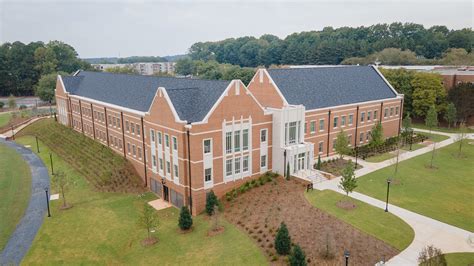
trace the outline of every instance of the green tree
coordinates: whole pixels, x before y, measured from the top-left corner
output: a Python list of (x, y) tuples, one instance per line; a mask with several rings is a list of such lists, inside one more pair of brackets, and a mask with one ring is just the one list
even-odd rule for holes
[(461, 157), (462, 155), (462, 149), (464, 146), (465, 141), (467, 137), (467, 128), (464, 122), (461, 122), (460, 126), (459, 127), (459, 134), (457, 137), (456, 141), (457, 141), (459, 146), (458, 153), (458, 157)]
[(286, 179), (289, 180), (290, 180), (290, 166), (289, 162), (287, 162), (286, 173)]
[(418, 257), (418, 262), (420, 266), (446, 266), (447, 262), (444, 255), (441, 250), (431, 245), (424, 248), (423, 248)]
[(118, 66), (107, 68), (106, 67), (105, 72), (123, 74), (134, 74), (138, 75), (139, 74), (138, 70), (134, 67), (130, 65), (128, 66)]
[(70, 207), (67, 203), (65, 195), (69, 188), (72, 183), (70, 179), (70, 176), (65, 173), (65, 172), (61, 170), (57, 170), (53, 175), (52, 179), (54, 184), (56, 185), (61, 194), (62, 200), (63, 198), (63, 203), (61, 208), (66, 209)]
[(14, 94), (10, 94), (9, 98), (8, 99), (8, 105), (10, 109), (15, 109), (16, 107), (16, 100), (14, 96), (12, 95)]
[(452, 102), (448, 104), (447, 107), (444, 117), (444, 118), (448, 123), (448, 128), (450, 128), (451, 124), (453, 124), (455, 122), (457, 115), (456, 107), (455, 106)]
[(305, 266), (307, 265), (306, 258), (305, 254), (299, 245), (294, 245), (291, 253), (289, 257), (289, 262), (290, 266)]
[(321, 158), (319, 154), (318, 155), (318, 159), (316, 168), (317, 170), (321, 170)]
[(407, 70), (402, 68), (400, 69), (390, 69), (380, 68), (380, 71), (398, 93), (404, 94), (404, 100), (403, 111), (413, 113), (413, 91), (414, 89), (412, 85), (412, 81), (416, 73), (415, 71), (411, 70)]
[(156, 212), (154, 208), (149, 205), (148, 203), (144, 203), (144, 207), (141, 216), (139, 217), (138, 224), (141, 228), (143, 228), (147, 230), (148, 239), (151, 239), (151, 230), (158, 226), (158, 217)]
[(64, 72), (60, 72), (58, 73), (54, 73), (43, 75), (38, 82), (38, 83), (35, 88), (35, 95), (37, 96), (42, 100), (47, 102), (52, 101), (54, 100), (55, 96), (55, 90), (57, 78), (58, 75), (66, 75), (68, 74)]
[(189, 230), (191, 227), (193, 223), (193, 220), (189, 210), (187, 206), (183, 206), (181, 209), (179, 219), (178, 224), (181, 230)]
[(291, 238), (288, 230), (286, 224), (282, 222), (279, 228), (275, 239), (275, 243), (274, 245), (276, 250), (278, 254), (283, 255), (287, 255), (290, 253), (291, 245)]
[(0, 109), (4, 109), (3, 108), (5, 104), (4, 102), (0, 102)]
[(410, 116), (410, 113), (408, 112), (402, 122), (402, 126), (403, 126), (405, 132), (408, 132), (412, 127), (412, 120)]
[(426, 116), (429, 108), (434, 105), (438, 112), (443, 112), (446, 108), (446, 91), (442, 84), (442, 80), (440, 74), (418, 72), (412, 81), (412, 85), (414, 89), (413, 94), (413, 112), (417, 115), (421, 117)]
[(381, 124), (381, 122), (379, 122), (375, 124), (371, 130), (370, 135), (371, 136), (369, 144), (370, 145), (374, 147), (376, 147), (382, 145), (384, 142), (384, 137), (383, 128)]
[(34, 54), (35, 64), (35, 69), (37, 69), (41, 75), (46, 75), (55, 72), (58, 66), (58, 60), (56, 59), (56, 55), (53, 49), (52, 49), (45, 47), (39, 47), (35, 50)]
[(469, 117), (474, 116), (474, 84), (470, 83), (462, 83), (457, 85), (453, 88), (449, 90), (448, 97), (449, 101), (453, 102), (456, 108), (457, 112), (457, 118), (461, 121), (468, 121)]
[(345, 132), (341, 129), (339, 133), (338, 132), (335, 145), (335, 149), (338, 154), (339, 154), (341, 159), (343, 159), (343, 155), (345, 155), (349, 154), (350, 150), (349, 145), (349, 141), (347, 136)]
[(432, 105), (429, 109), (426, 116), (425, 120), (425, 124), (429, 129), (431, 134), (431, 130), (438, 125), (438, 114), (434, 105)]
[(206, 212), (209, 216), (212, 216), (214, 213), (214, 207), (219, 205), (217, 204), (219, 204), (217, 196), (214, 193), (212, 189), (206, 196), (206, 204), (205, 208)]
[(339, 188), (346, 192), (347, 196), (350, 193), (357, 187), (357, 181), (355, 177), (355, 171), (354, 166), (351, 161), (347, 164), (347, 166), (343, 169), (342, 173), (342, 177), (340, 181)]
[(195, 73), (195, 65), (194, 61), (189, 58), (184, 58), (179, 60), (178, 60), (175, 66), (175, 72), (178, 74), (186, 76), (191, 75)]

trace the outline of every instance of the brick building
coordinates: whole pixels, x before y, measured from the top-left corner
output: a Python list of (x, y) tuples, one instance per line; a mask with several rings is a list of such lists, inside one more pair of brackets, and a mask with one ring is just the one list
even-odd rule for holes
[(247, 87), (240, 80), (220, 81), (104, 73), (79, 71), (72, 76), (57, 76), (56, 97), (60, 123), (70, 127), (106, 145), (131, 161), (147, 186), (160, 197), (176, 206), (190, 205), (194, 215), (204, 209), (206, 193), (211, 189), (219, 196), (267, 171), (284, 172), (285, 165), (290, 165), (290, 171), (297, 176), (312, 171), (314, 158), (334, 155), (333, 143), (338, 132), (343, 129), (351, 138), (351, 145), (362, 145), (368, 142), (371, 129), (376, 122), (382, 122), (385, 137), (399, 134), (403, 97), (397, 94), (375, 68), (364, 66), (348, 67), (327, 67), (276, 69), (259, 69)]

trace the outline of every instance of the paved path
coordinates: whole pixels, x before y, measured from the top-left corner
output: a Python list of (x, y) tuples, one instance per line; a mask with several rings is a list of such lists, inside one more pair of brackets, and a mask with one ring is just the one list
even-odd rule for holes
[(6, 141), (2, 138), (0, 138), (0, 143), (5, 144), (14, 149), (21, 154), (24, 160), (29, 164), (32, 176), (32, 180), (31, 197), (27, 208), (24, 215), (18, 224), (14, 232), (10, 237), (9, 241), (0, 255), (0, 265), (18, 265), (21, 261), (28, 251), (43, 221), (47, 207), (46, 202), (45, 188), (49, 188), (49, 177), (47, 169), (39, 157), (30, 150), (14, 142)]
[[(474, 235), (474, 233), (468, 231), (410, 211), (393, 205), (389, 204), (389, 211), (403, 220), (413, 228), (415, 235), (413, 242), (404, 250), (399, 254), (388, 261), (386, 265), (417, 265), (417, 258), (420, 251), (428, 245), (433, 245), (441, 249), (444, 253), (459, 252), (474, 252), (474, 246), (468, 243), (469, 237)], [(378, 163), (371, 163), (360, 160), (358, 161), (365, 167), (356, 171), (356, 177), (362, 176), (382, 168), (392, 165), (396, 163), (395, 159), (391, 159)], [(350, 196), (357, 199), (379, 208), (385, 209), (385, 202), (379, 200), (357, 192), (352, 192)], [(314, 188), (320, 190), (329, 189), (344, 194), (346, 193), (338, 188), (340, 177), (328, 181), (316, 184)], [(400, 154), (399, 161), (403, 161), (428, 152), (432, 151), (432, 145), (413, 151)], [(456, 141), (457, 134), (453, 134), (433, 131), (431, 133), (450, 136), (450, 138), (436, 144), (436, 148), (440, 148), (449, 145)], [(473, 133), (468, 138), (473, 138)], [(420, 129), (416, 131), (425, 131)]]
[(2, 134), (0, 134), (0, 138), (12, 137), (14, 131), (14, 134), (16, 134), (21, 130), (27, 126), (41, 119), (48, 118), (51, 116), (45, 116), (41, 117), (37, 117), (32, 119), (26, 123), (19, 126), (15, 128), (14, 127), (13, 133), (11, 129), (9, 130), (8, 130)]

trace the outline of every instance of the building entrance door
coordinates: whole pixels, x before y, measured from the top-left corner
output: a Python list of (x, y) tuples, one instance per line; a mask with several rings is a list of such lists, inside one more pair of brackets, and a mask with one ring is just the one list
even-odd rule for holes
[(299, 153), (301, 154), (298, 154), (298, 165), (297, 163), (298, 170), (304, 170), (305, 168), (305, 155), (307, 154), (303, 153)]
[(164, 200), (169, 202), (169, 190), (167, 186), (163, 185), (163, 196)]

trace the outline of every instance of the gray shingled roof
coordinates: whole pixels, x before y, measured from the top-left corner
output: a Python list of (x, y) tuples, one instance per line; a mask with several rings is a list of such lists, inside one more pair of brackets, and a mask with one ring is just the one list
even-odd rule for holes
[(75, 76), (63, 76), (62, 78), (67, 91), (73, 95), (76, 95), (144, 112), (148, 111), (158, 88), (164, 86), (181, 120), (185, 120), (189, 122), (196, 122), (202, 120), (230, 83), (230, 81), (214, 80), (205, 80), (184, 78), (162, 77), (135, 75), (98, 72), (81, 71)]
[(396, 95), (379, 74), (370, 66), (341, 66), (339, 67), (319, 67), (297, 68), (269, 69), (268, 72), (290, 105), (291, 104), (301, 104), (305, 106), (307, 110), (341, 105), (396, 97)]

